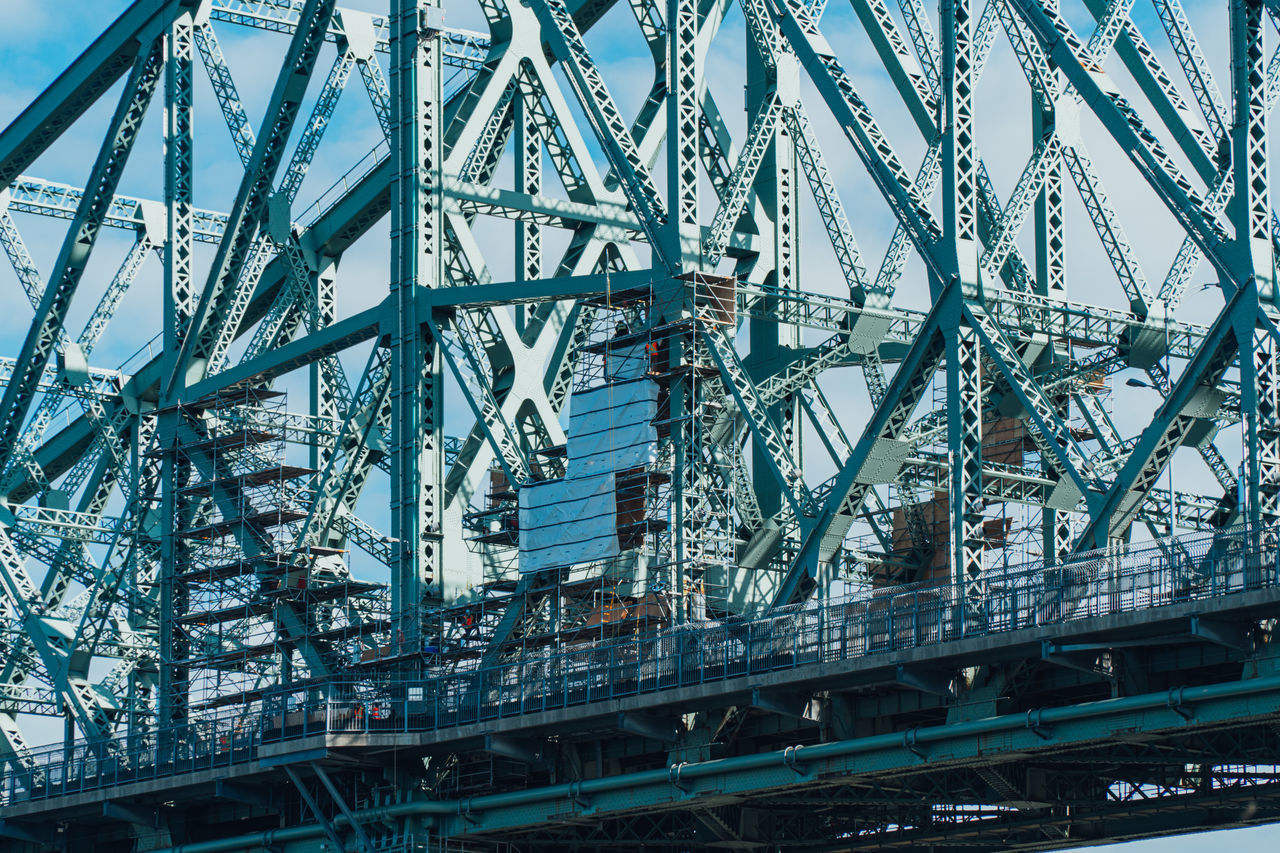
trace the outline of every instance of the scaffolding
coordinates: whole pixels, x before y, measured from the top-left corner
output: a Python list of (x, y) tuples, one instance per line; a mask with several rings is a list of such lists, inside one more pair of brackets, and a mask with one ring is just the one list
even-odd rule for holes
[(269, 426), (287, 421), (283, 392), (243, 388), (184, 403), (157, 413), (171, 422), (170, 440), (154, 452), (167, 455), (173, 477), (170, 526), (175, 557), (173, 576), (173, 668), (175, 681), (185, 682), (193, 710), (255, 701), (264, 685), (309, 677), (318, 660), (339, 664), (359, 662), (375, 636), (390, 629), (379, 594), (384, 586), (351, 578), (343, 549), (309, 544), (300, 534), (313, 497), (310, 484), (316, 470), (286, 463), (285, 433)]
[(611, 289), (584, 300), (565, 444), (530, 448), (531, 481), (516, 485), (498, 462), (490, 467), (486, 492), (464, 517), (470, 547), (483, 559), (491, 580), (470, 599), (441, 612), (440, 630), (424, 642), (429, 667), (451, 672), (488, 654), (491, 659), (561, 644), (574, 647), (657, 630), (675, 623), (722, 618), (730, 613), (729, 588), (742, 542), (734, 509), (735, 475), (744, 474), (736, 427), (720, 370), (712, 356), (709, 335), (732, 336), (737, 322), (735, 279), (700, 275), (623, 290)]
[[(912, 454), (879, 510), (869, 511), (887, 532), (883, 539), (863, 530), (850, 534), (847, 551), (855, 556), (849, 576), (883, 588), (905, 583), (938, 581), (949, 577), (950, 519), (947, 488), (950, 459), (946, 447), (943, 387), (933, 384), (933, 411), (913, 424)], [(1051, 507), (1057, 477), (1023, 412), (1008, 414), (997, 404), (984, 413), (981, 448), (985, 501), (982, 537), (987, 567), (1007, 566), (1045, 558), (1047, 545), (1057, 536), (1058, 552), (1048, 556), (1050, 562), (1061, 556), (1061, 548), (1073, 538), (1068, 528), (1054, 529), (1068, 523), (1064, 507)], [(1111, 364), (1074, 374), (1055, 364), (1044, 369), (1044, 380), (1073, 439), (1087, 441), (1115, 433), (1109, 410)], [(1093, 461), (1101, 467), (1114, 464), (1111, 454), (1123, 448), (1116, 446)], [(995, 366), (983, 366), (989, 376)]]

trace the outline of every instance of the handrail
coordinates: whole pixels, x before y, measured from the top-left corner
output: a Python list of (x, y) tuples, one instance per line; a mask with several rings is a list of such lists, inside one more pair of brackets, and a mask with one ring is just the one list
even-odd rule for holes
[(1154, 609), (1190, 601), (1204, 601), (1209, 612), (1222, 594), (1280, 587), (1280, 528), (1235, 528), (1092, 552), (1066, 563), (993, 569), (984, 580), (983, 596), (966, 600), (961, 589), (951, 584), (916, 584), (864, 590), (828, 601), (794, 605), (759, 617), (684, 626), (625, 639), (529, 654), (522, 659), (434, 677), (389, 681), (376, 677), (341, 676), (302, 688), (282, 688), (254, 704), (190, 721), (182, 727), (151, 733), (109, 758), (87, 743), (46, 747), (28, 755), (21, 768), (0, 775), (0, 803), (36, 799), (253, 760), (263, 745), (330, 732), (421, 732), (570, 707), (762, 673), (886, 654), (899, 650), (1118, 613)]

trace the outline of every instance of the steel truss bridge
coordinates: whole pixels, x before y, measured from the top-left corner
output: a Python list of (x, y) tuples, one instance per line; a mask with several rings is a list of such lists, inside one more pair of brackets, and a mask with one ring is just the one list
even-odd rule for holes
[[(1269, 115), (1280, 96), (1280, 2), (1236, 0), (1210, 11), (1171, 0), (872, 0), (488, 0), (338, 8), (332, 0), (137, 0), (0, 134), (0, 239), (13, 271), (5, 307), (34, 315), (0, 372), (0, 845), (18, 853), (661, 850), (1048, 849), (1280, 821), (1280, 319), (1275, 270), (1280, 225), (1269, 198)], [(95, 158), (67, 167), (66, 147), (76, 141)]]

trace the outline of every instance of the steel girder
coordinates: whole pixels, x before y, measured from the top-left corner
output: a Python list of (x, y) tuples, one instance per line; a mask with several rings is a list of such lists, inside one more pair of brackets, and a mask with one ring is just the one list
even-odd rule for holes
[[(1276, 239), (1267, 168), (1268, 116), (1280, 87), (1264, 31), (1277, 10), (1259, 0), (1233, 0), (1226, 18), (1231, 66), (1215, 71), (1179, 2), (1084, 2), (1094, 27), (1048, 0), (944, 0), (936, 11), (917, 1), (854, 0), (849, 10), (793, 0), (631, 2), (649, 78), (631, 118), (632, 85), (594, 32), (611, 0), (481, 1), (487, 35), (450, 27), (445, 6), (398, 0), (382, 16), (337, 9), (323, 0), (139, 0), (0, 134), (0, 240), (35, 316), (15, 360), (0, 363), (0, 473), (6, 663), (0, 733), (14, 770), (36, 766), (20, 720), (32, 707), (67, 714), (69, 736), (87, 738), (102, 755), (142, 744), (216, 706), (251, 705), (280, 683), (321, 681), (347, 666), (405, 673), (470, 665), (422, 657), (460, 639), (486, 664), (520, 658), (534, 637), (564, 643), (566, 585), (608, 575), (591, 567), (521, 576), (513, 541), (476, 521), (522, 487), (563, 474), (564, 416), (602, 344), (600, 326), (696, 330), (674, 343), (670, 453), (675, 554), (727, 553), (724, 588), (709, 609), (703, 567), (646, 591), (692, 619), (753, 614), (831, 593), (833, 582), (881, 585), (885, 578), (951, 578), (972, 618), (983, 611), (988, 567), (1031, 556), (1048, 564), (1148, 532), (1280, 522), (1280, 407), (1274, 274)], [(335, 604), (269, 590), (277, 556), (262, 529), (236, 529), (246, 585), (202, 586), (188, 575), (194, 546), (184, 532), (252, 499), (225, 459), (180, 450), (211, 441), (224, 428), (246, 437), (273, 431), (306, 448), (312, 472), (280, 493), (301, 506), (286, 572), (325, 552), (327, 582), (350, 593), (372, 572), (385, 588)], [(218, 593), (258, 614), (220, 633), (216, 651), (258, 680), (237, 694), (195, 697), (189, 613)], [(159, 352), (115, 372), (97, 362), (150, 251), (164, 259)], [(38, 177), (41, 155), (122, 77), (125, 90), (84, 188)], [(197, 207), (195, 107), (206, 75), (241, 168), (221, 205)], [(221, 50), (220, 31), (244, 25), (282, 58), (263, 122), (256, 124), (239, 96), (247, 80)], [(130, 195), (123, 170), (164, 73), (163, 201)], [(1026, 145), (982, 152), (979, 88), (999, 85), (1032, 103)], [(863, 68), (825, 35), (832, 16), (856, 17), (908, 120), (896, 121), (864, 94)], [(137, 232), (74, 342), (65, 332), (104, 227)], [(361, 290), (340, 259), (391, 214), (387, 295), (346, 308)], [(356, 73), (369, 99), (360, 121), (380, 141), (352, 166), (339, 162), (329, 140), (354, 129), (337, 104)], [(269, 393), (299, 380), (308, 388), (306, 412), (212, 414), (207, 400)], [(995, 766), (965, 776), (964, 786), (1001, 793), (1020, 817), (982, 813), (1010, 839), (1034, 804)], [(750, 842), (718, 806), (652, 819), (655, 833), (685, 826), (730, 845)], [(29, 214), (70, 221), (47, 280), (20, 228)], [(720, 274), (735, 278), (730, 321), (675, 293)], [(786, 816), (797, 800), (748, 779), (743, 790), (778, 816), (777, 836), (818, 850)], [(891, 844), (920, 841), (892, 809), (840, 828)], [(1154, 197), (1176, 234), (1162, 257), (1128, 214)], [(745, 62), (745, 119), (733, 120), (713, 67)], [(1010, 49), (1026, 83), (982, 80), (991, 52)], [(1206, 259), (1224, 304), (1212, 318), (1190, 283)], [(1134, 424), (1107, 406), (1156, 392), (1148, 421)], [(476, 811), (445, 830), (479, 835), (511, 829)], [(351, 823), (342, 792), (321, 772), (330, 801), (309, 801), (322, 825), (335, 807)], [(1164, 69), (1146, 24), (1168, 39), (1185, 85)], [(221, 483), (203, 498), (181, 476), (185, 464)], [(360, 573), (340, 565), (350, 543), (373, 559)], [(497, 248), (496, 222), (513, 229), (509, 264)], [(822, 796), (889, 797), (876, 784)], [(328, 190), (312, 186), (320, 166), (344, 176)], [(1097, 237), (1105, 265), (1072, 247)], [(794, 751), (780, 774), (808, 780)], [(211, 265), (197, 262), (196, 242), (215, 247)], [(1063, 841), (1045, 828), (1027, 847)], [(1186, 798), (1175, 780), (1157, 797)], [(1114, 836), (1145, 831), (1137, 816)], [(194, 428), (176, 412), (205, 411)], [(959, 817), (941, 835), (964, 835)]]

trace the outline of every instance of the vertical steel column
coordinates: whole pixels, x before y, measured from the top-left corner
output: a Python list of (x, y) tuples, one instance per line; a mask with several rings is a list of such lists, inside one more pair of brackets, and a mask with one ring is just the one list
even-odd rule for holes
[[(539, 194), (542, 190), (542, 145), (536, 113), (531, 107), (531, 100), (539, 95), (520, 74), (519, 87), (513, 103), (514, 110), (515, 190), (522, 193)], [(516, 221), (515, 226), (516, 256), (515, 261), (515, 277), (517, 281), (534, 281), (543, 277), (542, 241), (541, 226), (533, 221)], [(533, 305), (516, 307), (516, 331), (523, 333), (526, 319), (534, 309)]]
[[(1036, 293), (1061, 299), (1066, 297), (1062, 159), (1060, 154), (1051, 152), (1040, 191), (1036, 196), (1034, 208), (1035, 268)], [(1058, 73), (1052, 58), (1044, 57), (1050, 76), (1044, 81), (1051, 91), (1041, 91), (1032, 86), (1032, 148), (1045, 143), (1058, 132), (1056, 94), (1059, 90), (1057, 82)], [(1043, 553), (1047, 562), (1055, 562), (1069, 549), (1071, 542), (1071, 518), (1069, 513), (1043, 506), (1041, 530)], [(1057, 414), (1065, 420), (1068, 415), (1069, 395), (1057, 395), (1053, 401)], [(1051, 348), (1046, 354), (1047, 358), (1056, 360), (1070, 356)], [(1045, 6), (1054, 10), (1058, 8), (1059, 0), (1044, 0)], [(1055, 480), (1058, 474), (1046, 469), (1045, 475)]]
[(981, 594), (977, 585), (983, 569), (982, 422), (981, 350), (977, 333), (960, 315), (961, 300), (978, 300), (981, 290), (977, 233), (977, 168), (973, 132), (971, 0), (942, 0), (940, 7), (942, 43), (943, 149), (943, 210), (944, 242), (954, 254), (953, 273), (960, 287), (955, 298), (953, 320), (955, 332), (947, 336), (946, 349), (948, 434), (950, 453), (949, 484), (950, 531), (950, 559), (953, 581), (964, 589), (966, 604), (974, 607)]
[[(789, 122), (779, 121), (773, 143), (760, 172), (773, 178), (773, 205), (772, 214), (774, 234), (775, 285), (783, 290), (800, 290), (800, 240), (798, 161), (796, 146)], [(802, 437), (799, 393), (790, 393), (779, 403), (774, 413), (793, 458), (798, 460), (803, 459)], [(798, 348), (800, 344), (799, 327), (793, 322), (796, 311), (791, 302), (776, 308), (777, 322), (773, 324), (776, 340), (772, 348), (779, 359), (785, 357), (784, 351)], [(777, 58), (773, 68), (775, 83), (790, 103), (799, 104), (799, 65), (791, 52)], [(764, 460), (758, 460), (757, 471), (763, 470)]]
[[(310, 406), (313, 415), (329, 419), (332, 424), (340, 424), (346, 416), (345, 403), (339, 400), (336, 388), (326, 376), (342, 369), (336, 356), (329, 356), (327, 365), (317, 362), (309, 368), (311, 395)], [(314, 330), (320, 330), (333, 324), (337, 319), (336, 296), (336, 264), (333, 258), (320, 256), (315, 259), (319, 269), (308, 278), (315, 310), (310, 326)], [(336, 444), (336, 435), (317, 435), (310, 449), (312, 468), (323, 469), (334, 452)]]
[[(167, 214), (167, 230), (164, 251), (163, 331), (164, 375), (174, 376), (183, 337), (189, 334), (195, 303), (192, 273), (193, 222), (193, 66), (194, 32), (191, 14), (187, 13), (176, 18), (167, 37), (165, 93), (165, 199)], [(188, 699), (187, 643), (176, 621), (177, 616), (187, 610), (186, 586), (177, 577), (186, 560), (175, 526), (179, 513), (179, 466), (175, 453), (166, 453), (161, 462), (161, 534), (158, 723), (161, 729), (186, 720)], [(161, 416), (157, 427), (163, 441), (176, 442), (178, 412), (171, 410)], [(185, 377), (177, 376), (167, 403), (170, 407), (185, 392)]]
[[(536, 114), (529, 106), (526, 100), (537, 96), (530, 86), (523, 82), (514, 101), (514, 120), (516, 160), (516, 191), (533, 195), (542, 192), (542, 144)], [(516, 244), (517, 252), (515, 272), (517, 281), (530, 281), (542, 278), (542, 253), (541, 226), (535, 222), (528, 221), (516, 223)]]
[(965, 298), (976, 298), (979, 292), (979, 274), (977, 228), (977, 172), (975, 156), (972, 87), (972, 47), (969, 0), (942, 0), (940, 7), (943, 54), (943, 158), (943, 214), (944, 240), (954, 248), (956, 265), (954, 273), (959, 276)]
[[(1240, 281), (1249, 281), (1255, 290), (1256, 305), (1275, 314), (1274, 263), (1268, 186), (1266, 80), (1263, 14), (1263, 0), (1232, 0), (1230, 7), (1233, 109), (1231, 135), (1233, 176), (1235, 193), (1228, 210), (1235, 232), (1234, 252)], [(1252, 316), (1246, 319), (1250, 328), (1237, 328), (1242, 343), (1240, 360), (1245, 437), (1245, 517), (1252, 524), (1280, 521), (1280, 372), (1276, 342), (1267, 331), (1252, 324)]]
[(962, 321), (947, 339), (947, 403), (948, 411), (950, 538), (953, 581), (963, 588), (967, 604), (972, 607), (979, 603), (982, 596), (980, 581), (983, 568), (983, 521), (984, 499), (982, 493), (982, 391), (981, 348), (976, 330)]
[(1280, 363), (1280, 355), (1275, 338), (1264, 328), (1254, 327), (1250, 352), (1241, 354), (1242, 373), (1247, 371), (1252, 381), (1246, 386), (1252, 392), (1245, 395), (1246, 460), (1247, 520), (1252, 524), (1274, 525), (1280, 518)]
[[(1062, 298), (1066, 297), (1062, 159), (1059, 153), (1048, 154), (1050, 162), (1045, 166), (1045, 176), (1034, 205), (1036, 288), (1039, 294)], [(1057, 131), (1057, 115), (1056, 104), (1050, 100), (1051, 93), (1032, 90), (1032, 149), (1048, 141)], [(1051, 59), (1046, 58), (1052, 74), (1056, 76)], [(1057, 0), (1046, 0), (1055, 6)]]
[(700, 116), (699, 109), (700, 70), (697, 56), (698, 4), (695, 0), (666, 0), (667, 38), (666, 74), (668, 83), (667, 104), (667, 169), (668, 189), (666, 230), (664, 238), (668, 248), (667, 254), (677, 273), (697, 271), (700, 262), (701, 236), (698, 226), (698, 184)]
[[(795, 290), (798, 286), (798, 261), (799, 217), (796, 146), (788, 122), (778, 121), (772, 142), (763, 156), (752, 187), (769, 222), (757, 224), (772, 231), (773, 269), (766, 281), (781, 290)], [(747, 127), (754, 127), (759, 115), (777, 94), (785, 110), (799, 105), (799, 66), (792, 52), (780, 49), (781, 42), (774, 21), (761, 13), (757, 24), (770, 36), (760, 40), (747, 30)], [(784, 349), (799, 347), (798, 327), (788, 323), (788, 307), (775, 301), (766, 305), (778, 322), (754, 322), (749, 327), (751, 353), (763, 364), (782, 364), (785, 358)], [(794, 459), (803, 458), (800, 444), (799, 395), (792, 393), (769, 409), (782, 429)], [(784, 493), (772, 477), (754, 477), (753, 485), (762, 514), (771, 518), (783, 508)], [(753, 444), (754, 470), (766, 470), (771, 463), (760, 447)]]
[[(698, 225), (699, 109), (698, 105), (699, 73), (697, 58), (698, 0), (666, 0), (667, 152), (667, 212), (661, 233), (671, 274), (699, 272), (701, 259), (701, 238)], [(698, 398), (697, 347), (694, 295), (698, 285), (691, 282), (682, 287), (670, 320), (678, 316), (687, 322), (687, 332), (670, 337), (670, 369), (677, 373), (669, 388), (676, 471), (673, 481), (674, 531), (672, 552), (679, 617), (702, 618), (706, 615), (690, 610), (697, 584), (702, 583), (699, 494), (706, 486), (699, 446), (702, 439), (697, 421)]]
[(425, 335), (418, 297), (420, 289), (443, 286), (442, 157), (442, 11), (437, 2), (421, 3), (417, 0), (392, 0), (391, 86), (393, 107), (392, 126), (392, 253), (391, 286), (397, 315), (391, 339), (392, 371), (391, 399), (393, 424), (391, 496), (392, 536), (397, 540), (392, 579), (393, 644), (401, 651), (420, 647), (420, 606), (431, 585), (440, 583), (443, 503), (442, 364), (438, 346)]

